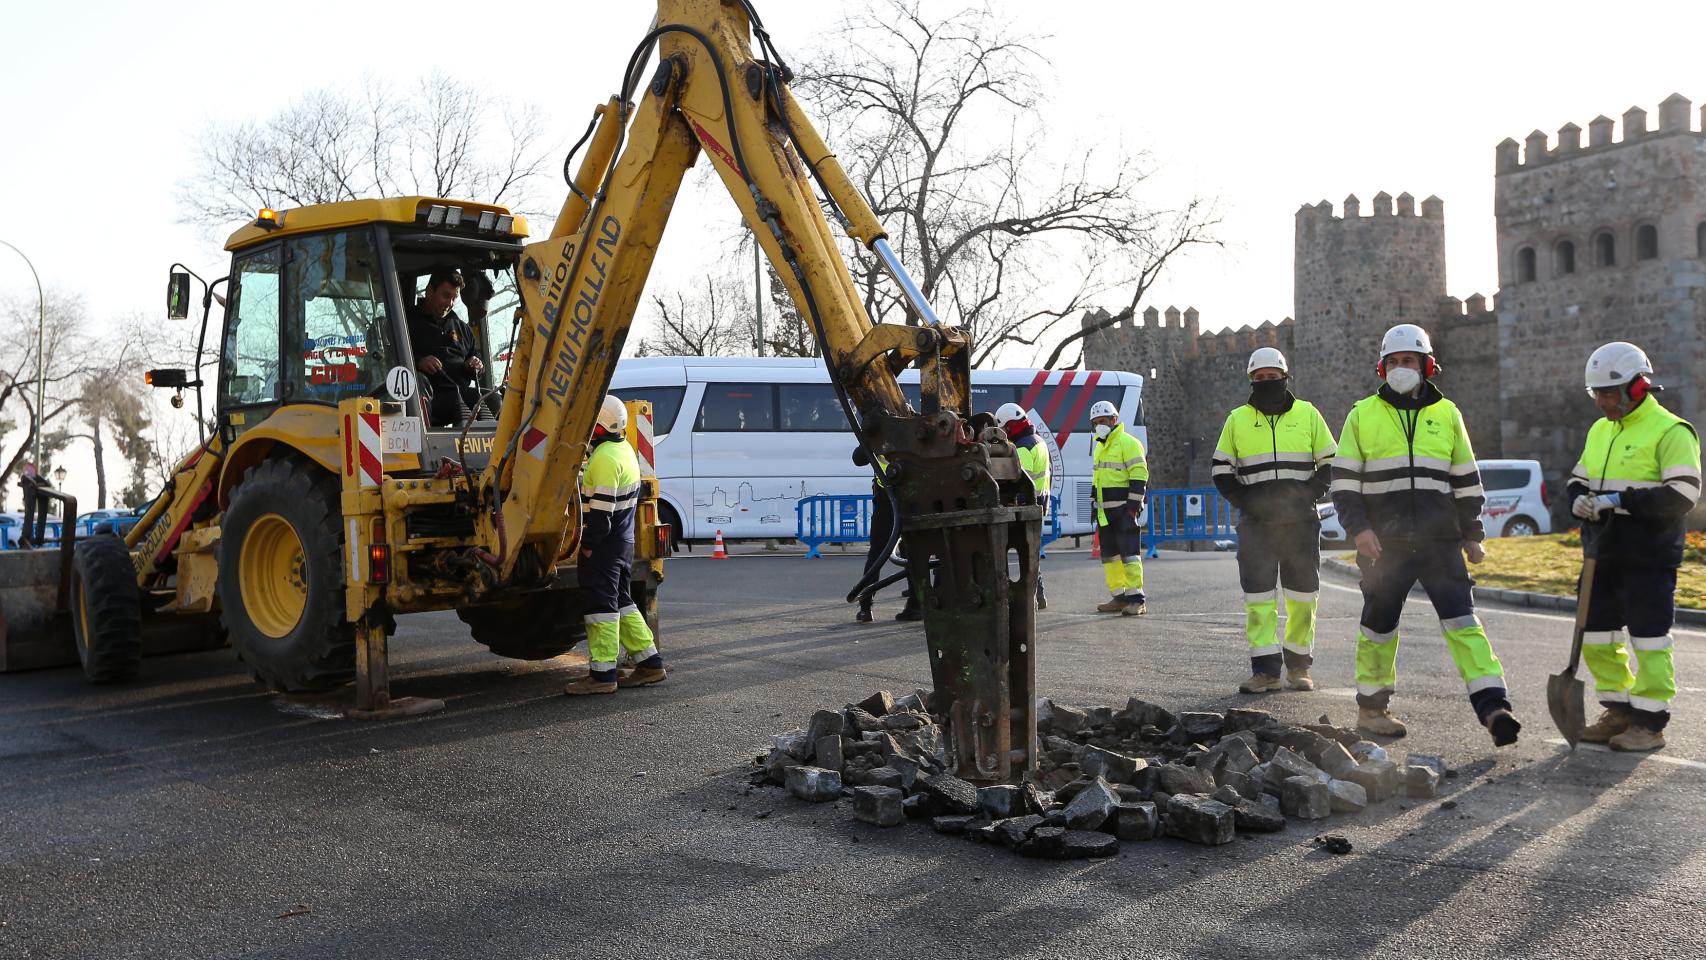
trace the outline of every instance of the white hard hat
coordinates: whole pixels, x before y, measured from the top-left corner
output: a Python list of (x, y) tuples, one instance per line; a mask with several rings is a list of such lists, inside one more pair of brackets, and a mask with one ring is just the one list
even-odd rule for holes
[(624, 432), (627, 424), (627, 411), (624, 402), (619, 398), (613, 395), (607, 395), (602, 402), (596, 423), (608, 432), (614, 434), (620, 434)]
[(1414, 324), (1399, 324), (1390, 328), (1385, 334), (1381, 342), (1380, 355), (1382, 359), (1398, 352), (1413, 352), (1429, 355), (1434, 354), (1430, 337), (1424, 329)]
[(1619, 386), (1632, 382), (1637, 376), (1653, 374), (1653, 368), (1646, 353), (1634, 344), (1619, 341), (1606, 344), (1593, 351), (1586, 364), (1585, 375), (1586, 386), (1590, 390)]
[(1094, 402), (1090, 409), (1089, 414), (1091, 420), (1103, 417), (1113, 417), (1117, 419), (1119, 415), (1118, 410), (1112, 402), (1104, 400)]
[(1261, 347), (1254, 351), (1250, 356), (1247, 367), (1247, 375), (1253, 375), (1258, 369), (1269, 368), (1275, 368), (1286, 374), (1289, 370), (1286, 359), (1282, 352), (1276, 348), (1270, 347)]
[(995, 418), (998, 423), (1003, 425), (1020, 420), (1029, 420), (1025, 410), (1018, 403), (1009, 402), (1001, 405), (995, 412)]

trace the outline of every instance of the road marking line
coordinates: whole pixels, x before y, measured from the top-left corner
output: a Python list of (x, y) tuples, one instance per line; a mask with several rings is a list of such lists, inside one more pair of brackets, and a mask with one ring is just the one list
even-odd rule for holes
[[(1536, 613), (1527, 611), (1512, 610), (1499, 606), (1487, 606), (1477, 605), (1476, 611), (1502, 615), (1525, 617), (1570, 623), (1574, 623), (1574, 615)], [(1360, 588), (1353, 588), (1323, 580), (1320, 586), (1351, 593), (1361, 594)], [(1672, 634), (1706, 638), (1706, 631), (1678, 628), (1673, 627)]]
[[(1661, 753), (1652, 753), (1640, 759), (1659, 762), (1702, 770), (1706, 770), (1706, 762), (1702, 762), (1673, 756), (1668, 756)], [(1611, 749), (1598, 744), (1583, 743), (1577, 748), (1604, 753), (1612, 753)], [(1560, 738), (1547, 739), (1545, 743), (1561, 746), (1568, 746), (1568, 742)]]

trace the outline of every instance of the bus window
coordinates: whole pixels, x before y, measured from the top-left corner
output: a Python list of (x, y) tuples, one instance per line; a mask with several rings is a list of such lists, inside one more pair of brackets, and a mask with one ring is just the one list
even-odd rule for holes
[(678, 415), (685, 391), (684, 386), (650, 386), (613, 389), (609, 392), (624, 401), (649, 400), (653, 406), (654, 435), (670, 434)]
[(780, 384), (779, 389), (781, 430), (788, 431), (850, 432), (850, 428), (833, 387), (825, 384)]
[(712, 383), (706, 385), (696, 427), (696, 431), (724, 431), (743, 432), (775, 430), (775, 388), (769, 384), (722, 384)]

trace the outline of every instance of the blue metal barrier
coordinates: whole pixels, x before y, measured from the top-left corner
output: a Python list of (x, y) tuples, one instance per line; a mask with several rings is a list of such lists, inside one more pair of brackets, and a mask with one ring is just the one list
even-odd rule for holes
[(815, 495), (802, 498), (797, 502), (797, 539), (808, 546), (807, 558), (821, 556), (820, 545), (833, 542), (864, 542), (870, 539), (870, 519), (875, 497), (870, 494), (851, 495)]
[(1234, 509), (1213, 487), (1184, 489), (1151, 489), (1146, 492), (1148, 523), (1146, 534), (1148, 542), (1147, 557), (1157, 557), (1157, 545), (1164, 541), (1206, 541), (1237, 540)]
[[(126, 516), (112, 519), (75, 521), (74, 526), (79, 539), (94, 535), (97, 527), (108, 524), (112, 532), (122, 535), (141, 519), (137, 516)], [(18, 548), (18, 542), (21, 525), (0, 525), (0, 550)], [(62, 521), (50, 519), (46, 521), (46, 536), (42, 545), (57, 543), (61, 539)]]
[[(820, 546), (826, 543), (868, 542), (870, 538), (870, 519), (875, 497), (869, 494), (851, 495), (815, 495), (802, 498), (796, 503), (797, 525), (796, 539), (808, 546), (807, 558), (821, 557)], [(1060, 497), (1050, 495), (1051, 509), (1041, 542), (1046, 557), (1046, 546), (1061, 536), (1060, 515)]]

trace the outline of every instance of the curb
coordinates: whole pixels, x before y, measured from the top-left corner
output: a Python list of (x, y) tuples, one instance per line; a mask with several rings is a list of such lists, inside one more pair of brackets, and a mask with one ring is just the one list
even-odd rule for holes
[[(1476, 602), (1498, 603), (1503, 605), (1574, 613), (1578, 607), (1574, 596), (1562, 596), (1476, 585), (1471, 592)], [(1360, 572), (1354, 564), (1335, 558), (1323, 558), (1321, 570), (1340, 579), (1360, 581)], [(1706, 610), (1678, 607), (1675, 611), (1675, 623), (1706, 626)]]

